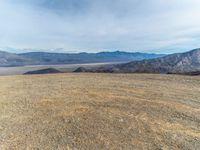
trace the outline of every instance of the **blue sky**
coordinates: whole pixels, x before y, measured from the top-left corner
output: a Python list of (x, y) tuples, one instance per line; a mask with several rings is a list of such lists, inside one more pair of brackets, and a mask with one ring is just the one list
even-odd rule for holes
[(127, 51), (166, 53), (180, 52), (200, 47), (200, 0), (0, 0), (0, 49), (5, 49), (11, 51), (24, 52), (31, 49), (31, 51), (38, 50), (60, 51), (71, 52), (80, 52), (84, 51), (89, 52), (122, 50)]

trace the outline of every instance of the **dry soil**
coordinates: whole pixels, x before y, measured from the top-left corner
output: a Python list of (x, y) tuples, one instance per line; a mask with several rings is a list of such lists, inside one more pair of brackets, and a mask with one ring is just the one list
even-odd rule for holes
[(129, 150), (138, 149), (179, 150), (200, 150), (200, 76), (192, 77), (188, 76), (168, 75), (134, 74), (95, 74), (83, 73), (77, 74), (69, 73), (69, 74), (14, 76), (6, 76), (0, 77), (0, 149), (3, 150), (35, 150), (93, 150)]

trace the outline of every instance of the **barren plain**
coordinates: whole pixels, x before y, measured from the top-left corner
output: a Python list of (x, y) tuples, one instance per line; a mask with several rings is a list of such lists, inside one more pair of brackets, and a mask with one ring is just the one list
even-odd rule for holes
[(68, 73), (64, 74), (42, 75), (36, 75), (0, 76), (0, 150), (21, 150), (25, 149), (58, 150), (118, 150), (148, 149), (169, 150), (200, 150), (200, 76), (161, 75), (147, 74), (113, 74)]

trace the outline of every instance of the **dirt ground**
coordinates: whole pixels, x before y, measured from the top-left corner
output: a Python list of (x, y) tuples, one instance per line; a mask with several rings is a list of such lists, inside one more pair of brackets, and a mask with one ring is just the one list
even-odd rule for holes
[(84, 150), (138, 150), (146, 149), (171, 150), (200, 150), (200, 76), (192, 77), (188, 76), (168, 75), (134, 74), (76, 74), (70, 73), (68, 74), (17, 76), (6, 76), (0, 77), (0, 150)]

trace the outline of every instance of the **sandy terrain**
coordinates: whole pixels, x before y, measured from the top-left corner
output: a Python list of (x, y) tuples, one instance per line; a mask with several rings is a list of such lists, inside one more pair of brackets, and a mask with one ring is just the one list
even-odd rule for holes
[(39, 149), (44, 150), (101, 150), (118, 150), (147, 149), (170, 150), (200, 150), (200, 77), (181, 76), (171, 75), (123, 74), (69, 74), (17, 76), (4, 76), (0, 77), (0, 149), (3, 150), (25, 150)]

